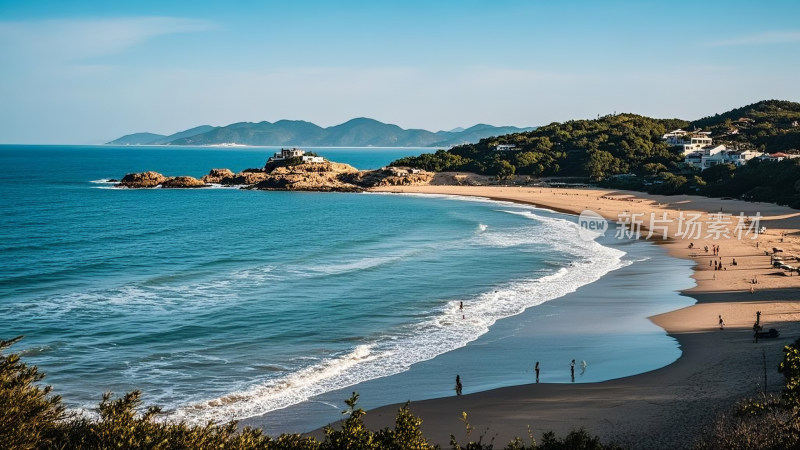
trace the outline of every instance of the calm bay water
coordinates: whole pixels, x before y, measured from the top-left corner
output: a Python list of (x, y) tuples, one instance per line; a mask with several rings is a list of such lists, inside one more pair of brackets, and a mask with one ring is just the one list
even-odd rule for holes
[[(47, 380), (70, 406), (92, 409), (104, 391), (124, 392), (141, 388), (148, 402), (163, 405), (173, 416), (192, 420), (246, 418), (304, 404), (359, 384), (366, 387), (391, 377), (409, 377), (408, 398), (444, 395), (440, 387), (427, 388), (416, 377), (435, 377), (444, 370), (437, 363), (469, 350), (514, 322), (497, 320), (559, 305), (555, 300), (636, 261), (650, 247), (612, 247), (578, 240), (574, 223), (564, 216), (518, 205), (462, 199), (394, 195), (244, 191), (232, 189), (172, 190), (123, 190), (98, 181), (151, 169), (169, 175), (203, 176), (211, 168), (227, 167), (235, 171), (262, 166), (273, 149), (249, 149), (0, 146), (0, 159), (8, 169), (0, 177), (0, 221), (4, 235), (0, 246), (4, 259), (0, 274), (0, 339), (26, 335), (16, 349), (48, 375)], [(634, 364), (605, 368), (598, 355), (598, 369), (586, 382), (626, 375), (668, 364), (679, 355), (675, 342), (661, 332), (644, 326), (640, 343), (655, 354), (644, 367)], [(430, 151), (426, 149), (311, 149), (326, 157), (364, 169), (379, 167), (400, 157)], [(520, 373), (498, 377), (487, 372), (482, 389), (520, 382)], [(655, 309), (674, 306), (676, 299), (664, 297)], [(526, 334), (518, 330), (507, 334), (519, 340)], [(576, 343), (568, 339), (560, 344), (574, 348)], [(621, 340), (606, 345), (619, 348)], [(550, 351), (558, 354), (559, 342)]]

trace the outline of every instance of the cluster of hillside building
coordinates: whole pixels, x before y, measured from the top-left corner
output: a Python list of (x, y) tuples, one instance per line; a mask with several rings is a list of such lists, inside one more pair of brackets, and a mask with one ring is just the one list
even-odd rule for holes
[(738, 167), (743, 165), (753, 158), (771, 161), (780, 161), (784, 159), (800, 157), (800, 155), (793, 155), (782, 153), (769, 154), (751, 150), (741, 150), (729, 148), (724, 145), (714, 145), (709, 132), (705, 131), (690, 132), (679, 129), (664, 134), (662, 138), (671, 146), (682, 147), (685, 162), (689, 165), (700, 169), (701, 171), (720, 164), (732, 164)]

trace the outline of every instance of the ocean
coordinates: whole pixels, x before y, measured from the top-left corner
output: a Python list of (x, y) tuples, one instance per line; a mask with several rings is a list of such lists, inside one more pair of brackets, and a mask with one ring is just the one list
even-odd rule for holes
[[(465, 393), (530, 382), (534, 359), (543, 361), (542, 382), (573, 382), (565, 376), (570, 358), (589, 362), (574, 382), (602, 381), (656, 369), (672, 362), (681, 354), (676, 342), (645, 317), (690, 304), (675, 291), (691, 286), (690, 264), (668, 258), (656, 245), (635, 241), (585, 242), (578, 238), (574, 217), (524, 205), (456, 197), (353, 193), (266, 192), (221, 188), (190, 190), (118, 190), (105, 180), (144, 170), (199, 177), (213, 168), (261, 167), (275, 148), (203, 148), (0, 145), (0, 159), (6, 168), (0, 176), (0, 223), (2, 227), (0, 282), (0, 340), (25, 335), (13, 349), (48, 375), (46, 380), (71, 408), (94, 411), (103, 393), (142, 390), (145, 403), (162, 405), (168, 417), (193, 421), (247, 419), (273, 432), (307, 431), (336, 419), (350, 391), (360, 391), (365, 407), (452, 394), (455, 373), (462, 375)], [(311, 149), (324, 157), (363, 169), (378, 168), (398, 158), (434, 149)]]

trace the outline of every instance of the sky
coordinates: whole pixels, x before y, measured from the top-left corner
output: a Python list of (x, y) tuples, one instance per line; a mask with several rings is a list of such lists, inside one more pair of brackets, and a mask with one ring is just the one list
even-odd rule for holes
[(361, 116), (409, 128), (445, 130), (477, 124), (534, 126), (627, 111), (652, 117), (694, 120), (766, 99), (800, 101), (800, 0), (735, 1), (467, 0), (276, 1), (78, 0), (0, 0), (0, 144), (99, 144), (136, 131), (170, 134), (200, 125), (222, 126), (237, 122), (306, 120), (327, 128)]

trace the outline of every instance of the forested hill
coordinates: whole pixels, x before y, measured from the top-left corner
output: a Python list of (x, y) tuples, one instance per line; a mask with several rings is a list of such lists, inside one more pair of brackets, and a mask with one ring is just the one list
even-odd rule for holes
[[(538, 176), (589, 176), (593, 178), (632, 172), (646, 174), (666, 170), (683, 159), (679, 151), (669, 149), (662, 137), (667, 131), (688, 126), (689, 122), (677, 119), (655, 119), (632, 114), (607, 115), (594, 120), (577, 120), (547, 125), (530, 131), (483, 139), (477, 143), (457, 146), (445, 151), (397, 160), (394, 165), (408, 165), (434, 171), (465, 171), (502, 176), (515, 174)], [(497, 151), (497, 145), (514, 145), (512, 149)]]
[[(395, 161), (394, 165), (406, 165), (437, 171), (467, 171), (503, 177), (513, 174), (539, 176), (579, 176), (598, 180), (619, 174), (654, 175), (665, 172), (684, 173), (683, 156), (679, 149), (670, 148), (661, 140), (664, 133), (680, 128), (691, 131), (711, 131), (715, 142), (742, 148), (753, 148), (768, 152), (800, 150), (800, 103), (770, 100), (760, 102), (692, 122), (678, 119), (655, 119), (632, 114), (609, 115), (592, 120), (576, 120), (544, 126), (532, 131), (511, 134), (483, 139), (474, 144), (456, 146), (449, 150)], [(498, 150), (498, 145), (514, 145), (512, 149)]]
[(739, 108), (720, 114), (691, 122), (690, 127), (711, 131), (716, 142), (724, 143), (742, 148), (752, 148), (763, 151), (774, 152), (783, 152), (800, 149), (800, 103), (776, 100), (767, 100)]

